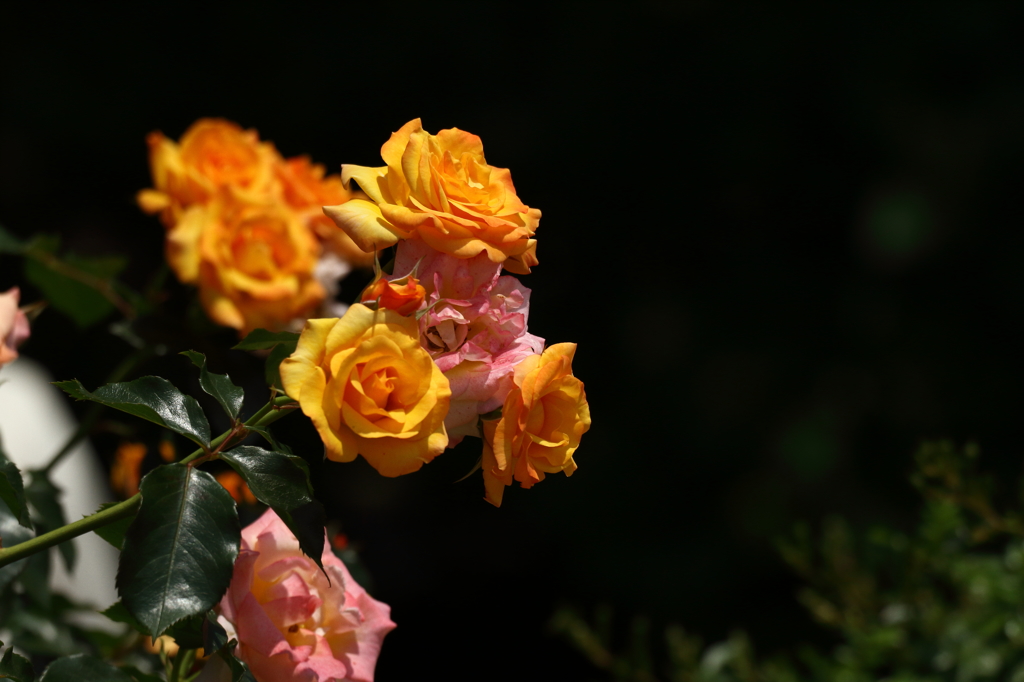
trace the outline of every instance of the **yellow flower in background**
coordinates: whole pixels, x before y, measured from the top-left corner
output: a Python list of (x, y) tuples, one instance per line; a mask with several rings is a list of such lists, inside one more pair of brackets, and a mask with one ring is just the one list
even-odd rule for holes
[(370, 252), (393, 245), (401, 239), (421, 239), (434, 249), (461, 258), (471, 258), (483, 251), (493, 263), (502, 263), (511, 272), (525, 274), (536, 264), (536, 240), (532, 239), (542, 213), (523, 204), (517, 196), (508, 170), (486, 164), (481, 138), (455, 128), (442, 130), (435, 136), (424, 131), (418, 118), (396, 131), (381, 149), (385, 167), (342, 166), (342, 179), (347, 185), (354, 179), (369, 200), (354, 198), (342, 205), (325, 207), (324, 212), (364, 250)]
[(337, 175), (326, 175), (324, 167), (303, 156), (283, 159), (271, 142), (261, 141), (255, 130), (244, 130), (233, 122), (217, 119), (201, 119), (192, 125), (177, 143), (158, 132), (147, 137), (154, 188), (141, 191), (136, 201), (147, 213), (158, 213), (167, 230), (166, 249), (168, 261), (181, 282), (199, 285), (204, 309), (215, 322), (246, 332), (256, 327), (278, 329), (311, 316), (321, 303), (338, 292), (338, 282), (354, 267), (367, 267), (373, 262), (373, 254), (365, 253), (323, 213), (322, 206), (344, 204), (352, 197)]
[(514, 368), (514, 386), (504, 401), (500, 420), (484, 421), (484, 446), (482, 466), (487, 501), (500, 507), (504, 490), (515, 479), (526, 489), (544, 479), (546, 473), (565, 472), (568, 477), (577, 469), (573, 456), (583, 434), (590, 428), (591, 418), (583, 383), (572, 374), (572, 361), (577, 345), (573, 343), (561, 343), (548, 347), (542, 354), (527, 357)]
[(235, 123), (220, 119), (200, 119), (187, 130), (178, 144), (157, 131), (147, 137), (154, 188), (141, 191), (137, 197), (140, 208), (149, 213), (159, 213), (166, 227), (171, 228), (179, 221), (182, 210), (192, 205), (209, 202), (220, 190), (228, 189), (242, 195), (260, 196), (268, 191), (275, 179), (274, 168), (280, 157), (272, 144), (260, 141), (256, 130), (244, 130)]
[(299, 403), (302, 410), (313, 422), (325, 444), (326, 456), (333, 461), (350, 462), (359, 454), (383, 475), (392, 477), (413, 472), (442, 452), (449, 441), (444, 424), (451, 396), (448, 380), (420, 344), (418, 321), (386, 309), (375, 311), (355, 303), (341, 319), (315, 319), (307, 321), (294, 354), (282, 362), (280, 372), (285, 392)]
[(282, 329), (294, 318), (308, 316), (324, 299), (325, 291), (314, 275), (320, 248), (313, 234), (303, 226), (294, 212), (277, 203), (238, 202), (223, 196), (208, 204), (190, 207), (182, 216), (181, 222), (167, 235), (167, 258), (181, 281), (199, 285), (201, 303), (210, 318), (220, 324), (238, 329), (243, 334), (255, 328)]

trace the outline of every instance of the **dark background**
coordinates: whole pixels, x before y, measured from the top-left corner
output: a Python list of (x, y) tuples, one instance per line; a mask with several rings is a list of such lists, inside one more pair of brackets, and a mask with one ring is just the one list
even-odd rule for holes
[[(614, 606), (621, 624), (638, 613), (715, 638), (745, 627), (762, 653), (791, 648), (801, 639), (829, 644), (792, 598), (797, 584), (777, 557), (771, 541), (800, 520), (841, 512), (859, 525), (913, 523), (916, 498), (905, 480), (920, 438), (976, 439), (998, 477), (1018, 472), (1022, 435), (1021, 309), (1024, 304), (1024, 88), (1020, 5), (1012, 3), (742, 3), (651, 2), (524, 5), (517, 3), (333, 4), (315, 9), (254, 2), (216, 7), (149, 3), (113, 13), (86, 6), (0, 9), (0, 221), (16, 233), (55, 232), (77, 253), (130, 253), (127, 281), (140, 287), (162, 261), (162, 228), (133, 205), (133, 193), (149, 184), (144, 135), (157, 128), (175, 139), (199, 116), (222, 116), (256, 129), (287, 155), (306, 153), (335, 171), (342, 162), (379, 166), (379, 147), (407, 120), (420, 116), (429, 132), (455, 126), (482, 135), (490, 164), (511, 168), (520, 198), (545, 213), (538, 233), (540, 265), (525, 281), (534, 291), (529, 329), (550, 342), (578, 341), (575, 372), (586, 384), (595, 424), (576, 455), (580, 470), (570, 479), (555, 475), (531, 490), (510, 489), (500, 511), (484, 503), (478, 475), (453, 486), (475, 461), (477, 443), (446, 454), (414, 476), (384, 480), (363, 463), (317, 465), (318, 492), (359, 549), (399, 627), (387, 640), (377, 671), (382, 682), (442, 671), (447, 680), (573, 680), (597, 676), (575, 651), (545, 634), (545, 622), (559, 603)], [(61, 314), (46, 313), (23, 352), (44, 361), (57, 377), (98, 383), (128, 349), (100, 326), (81, 337)], [(213, 368), (248, 377), (253, 404), (262, 402), (258, 360), (225, 349), (234, 341), (230, 330), (198, 339), (175, 327), (165, 339), (211, 353)], [(281, 421), (283, 436), (315, 463), (320, 444), (305, 419)], [(170, 355), (142, 368), (188, 386), (195, 380), (185, 361)], [(0, 287), (24, 285), (17, 260), (0, 259)], [(186, 311), (192, 292), (180, 286), (168, 306)]]

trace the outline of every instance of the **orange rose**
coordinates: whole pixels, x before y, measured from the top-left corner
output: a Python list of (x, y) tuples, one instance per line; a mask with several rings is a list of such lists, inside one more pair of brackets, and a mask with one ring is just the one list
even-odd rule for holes
[(147, 138), (154, 189), (141, 191), (137, 198), (140, 208), (149, 213), (159, 213), (166, 227), (171, 228), (176, 224), (184, 208), (209, 201), (223, 188), (228, 188), (242, 196), (258, 196), (266, 191), (274, 181), (274, 165), (281, 159), (272, 144), (260, 141), (255, 130), (244, 131), (235, 123), (220, 119), (200, 119), (187, 130), (178, 144), (158, 132), (151, 133)]
[(382, 276), (371, 283), (363, 292), (360, 298), (361, 303), (377, 302), (378, 307), (393, 310), (399, 314), (405, 316), (412, 314), (422, 305), (426, 295), (425, 289), (412, 274), (401, 278), (389, 281)]
[(373, 263), (373, 254), (362, 250), (322, 212), (322, 207), (326, 205), (337, 205), (347, 202), (351, 197), (350, 193), (343, 185), (339, 175), (325, 176), (324, 165), (313, 164), (307, 155), (287, 159), (275, 166), (275, 171), (281, 183), (283, 198), (288, 205), (298, 212), (326, 247), (340, 256), (346, 261), (357, 266), (367, 266)]
[(513, 388), (505, 399), (500, 420), (484, 421), (484, 449), (482, 465), (487, 501), (500, 507), (505, 486), (510, 485), (514, 477), (525, 489), (544, 479), (546, 473), (565, 472), (568, 477), (577, 469), (573, 457), (583, 434), (590, 428), (591, 420), (583, 383), (573, 376), (571, 366), (576, 344), (563, 342), (547, 348), (542, 354), (527, 357), (515, 367)]
[(419, 238), (436, 250), (462, 258), (470, 258), (484, 251), (492, 262), (501, 263), (511, 272), (525, 274), (537, 263), (535, 233), (542, 213), (522, 203), (516, 195), (509, 171), (486, 164), (480, 138), (455, 128), (440, 131), (436, 136), (424, 131), (418, 118), (396, 131), (381, 149), (386, 167), (342, 166), (342, 178), (346, 186), (354, 179), (370, 200), (353, 199), (341, 205), (324, 207), (324, 211), (366, 252), (393, 245), (400, 239)]
[(141, 478), (141, 467), (148, 450), (145, 444), (138, 442), (122, 442), (116, 450), (110, 473), (110, 483), (114, 491), (126, 499), (139, 492), (139, 485)]
[(374, 311), (361, 304), (354, 304), (341, 319), (315, 319), (307, 321), (294, 354), (281, 363), (280, 372), (286, 393), (299, 402), (302, 410), (313, 422), (325, 444), (327, 459), (346, 462), (360, 454), (383, 475), (391, 477), (413, 472), (442, 452), (449, 441), (443, 422), (448, 411), (451, 393), (447, 379), (420, 344), (417, 320), (386, 309)]
[(243, 504), (253, 505), (257, 504), (257, 499), (251, 491), (249, 487), (237, 472), (228, 470), (218, 473), (215, 478), (229, 493), (237, 504)]
[(313, 278), (320, 247), (313, 236), (301, 223), (295, 213), (276, 203), (243, 203), (223, 196), (204, 206), (193, 206), (183, 213), (180, 223), (168, 233), (167, 245), (169, 261), (181, 281), (197, 283), (200, 289), (200, 299), (208, 315), (217, 323), (238, 329), (244, 334), (255, 328), (281, 329), (294, 319), (308, 316), (325, 297), (324, 288)]

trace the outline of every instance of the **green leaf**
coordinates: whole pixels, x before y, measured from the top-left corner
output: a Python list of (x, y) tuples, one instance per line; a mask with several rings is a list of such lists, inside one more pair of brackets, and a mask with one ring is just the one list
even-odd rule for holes
[(206, 357), (201, 353), (189, 350), (180, 354), (189, 358), (196, 367), (200, 368), (200, 385), (205, 392), (216, 399), (231, 419), (237, 419), (243, 402), (244, 391), (233, 383), (227, 374), (215, 374), (208, 371), (206, 364)]
[(279, 371), (281, 362), (288, 357), (294, 352), (295, 348), (284, 344), (280, 344), (271, 350), (266, 360), (265, 369), (265, 378), (267, 385), (283, 389), (283, 386)]
[(33, 668), (29, 660), (13, 652), (13, 649), (8, 649), (0, 661), (0, 678), (12, 680), (14, 682), (35, 682), (36, 676)]
[(120, 670), (108, 663), (95, 657), (82, 654), (57, 659), (48, 666), (38, 682), (134, 682), (127, 673)]
[(7, 507), (24, 526), (29, 527), (29, 518), (24, 489), (23, 480), (20, 472), (16, 466), (8, 460), (2, 451), (0, 451), (0, 500), (6, 503)]
[(231, 673), (231, 682), (257, 682), (246, 664), (235, 657), (231, 652), (236, 644), (235, 640), (232, 640), (227, 647), (223, 648), (219, 651), (219, 655), (229, 668)]
[[(131, 516), (118, 520), (105, 526), (95, 529), (95, 533), (110, 544), (120, 551), (123, 547), (126, 534), (134, 519)], [(101, 511), (120, 503), (114, 502), (108, 502), (101, 505), (97, 511)]]
[(241, 341), (231, 348), (237, 350), (260, 350), (269, 349), (281, 344), (288, 346), (290, 345), (293, 351), (298, 342), (299, 334), (294, 332), (271, 332), (265, 329), (256, 329), (251, 332)]
[(207, 614), (203, 624), (203, 641), (202, 646), (206, 655), (210, 655), (214, 652), (217, 652), (227, 646), (229, 641), (226, 631), (217, 620), (217, 614), (211, 610)]
[(164, 682), (163, 678), (155, 675), (145, 673), (134, 666), (125, 665), (120, 667), (121, 671), (128, 674), (134, 682)]
[(268, 385), (280, 387), (281, 383), (279, 372), (280, 363), (295, 351), (300, 334), (293, 332), (273, 332), (263, 329), (256, 329), (248, 334), (240, 343), (233, 347), (233, 349), (244, 350), (261, 350), (272, 349), (266, 360), (265, 378)]
[[(51, 482), (43, 470), (31, 470), (30, 475), (30, 484), (25, 490), (26, 497), (41, 521), (41, 525), (46, 532), (54, 530), (67, 524), (63, 509), (59, 499), (63, 492)], [(69, 572), (73, 570), (76, 557), (75, 547), (72, 541), (66, 541), (58, 545)]]
[(267, 427), (246, 426), (247, 430), (251, 432), (256, 433), (263, 437), (271, 446), (274, 451), (289, 455), (293, 454), (291, 448), (286, 444), (276, 439)]
[(156, 637), (183, 618), (206, 612), (218, 602), (229, 586), (240, 543), (240, 527), (234, 502), (228, 492), (209, 474), (192, 467), (177, 464), (158, 467), (144, 477), (141, 484), (142, 505), (126, 536), (117, 574), (116, 584), (124, 604), (132, 615)]
[(148, 376), (133, 381), (108, 384), (91, 393), (77, 380), (54, 382), (57, 386), (77, 400), (88, 400), (109, 406), (165, 427), (184, 436), (208, 449), (210, 444), (210, 427), (206, 417), (198, 403), (193, 397), (184, 395), (168, 381), (160, 377)]
[(51, 602), (51, 595), (49, 587), (51, 552), (47, 549), (34, 554), (26, 558), (26, 566), (18, 578), (18, 582), (22, 587), (27, 595), (36, 603), (45, 610), (49, 611)]
[(106, 617), (115, 622), (127, 624), (140, 633), (146, 635), (150, 634), (149, 630), (135, 619), (125, 606), (122, 601), (118, 601), (106, 609), (100, 612)]
[(173, 638), (179, 646), (185, 649), (197, 649), (203, 647), (205, 639), (204, 636), (204, 626), (206, 619), (206, 614), (196, 614), (191, 616), (184, 618), (175, 623), (167, 629), (166, 634)]
[(44, 297), (52, 307), (68, 316), (82, 329), (89, 327), (105, 318), (116, 309), (108, 299), (93, 288), (68, 276), (55, 271), (34, 258), (28, 257), (24, 262), (25, 277), (40, 289)]
[[(21, 523), (4, 501), (0, 498), (0, 536), (4, 547), (12, 547), (35, 537), (34, 531)], [(0, 591), (19, 575), (26, 565), (27, 559), (23, 559), (0, 568)]]
[(245, 481), (256, 498), (273, 509), (298, 539), (301, 549), (323, 569), (321, 559), (324, 550), (325, 524), (326, 517), (323, 507), (314, 498), (307, 464), (301, 457), (270, 451), (254, 446), (240, 446), (221, 454), (221, 458), (229, 464)]

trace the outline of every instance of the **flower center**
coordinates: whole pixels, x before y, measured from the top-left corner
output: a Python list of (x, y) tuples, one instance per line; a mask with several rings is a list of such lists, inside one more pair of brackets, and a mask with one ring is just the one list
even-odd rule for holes
[(428, 352), (432, 354), (442, 354), (455, 351), (465, 343), (468, 332), (468, 325), (458, 324), (452, 320), (444, 320), (428, 328), (424, 333), (424, 338)]

